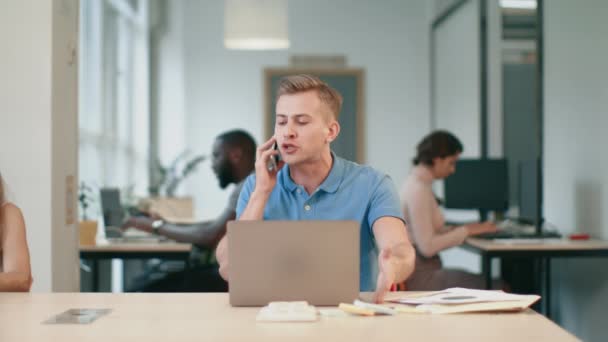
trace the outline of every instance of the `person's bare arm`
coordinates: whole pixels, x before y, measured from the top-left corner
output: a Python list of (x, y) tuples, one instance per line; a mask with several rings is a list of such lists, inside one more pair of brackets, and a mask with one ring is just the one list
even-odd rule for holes
[(432, 257), (441, 251), (461, 244), (467, 238), (467, 229), (459, 227), (442, 232), (436, 232), (432, 219), (435, 199), (430, 191), (421, 187), (411, 187), (405, 197), (405, 201), (407, 205), (403, 210), (409, 214), (409, 227), (412, 233), (412, 238), (418, 249), (421, 254), (426, 257)]
[(0, 292), (6, 291), (29, 292), (32, 282), (29, 252), (27, 244), (24, 219), (19, 208), (9, 203), (0, 208), (2, 211), (2, 219), (0, 231), (0, 243), (2, 246), (2, 266), (3, 272), (0, 272)]
[(186, 226), (167, 223), (159, 228), (159, 234), (180, 242), (194, 243), (199, 246), (211, 248), (215, 247), (219, 241), (225, 234), (228, 221), (234, 220), (236, 216), (235, 210), (230, 209), (226, 209), (219, 217), (214, 220)]
[(392, 285), (404, 281), (413, 272), (415, 264), (415, 253), (408, 236), (404, 222), (400, 218), (388, 217), (382, 217), (375, 221), (372, 228), (378, 248), (380, 252), (378, 259), (379, 267), (379, 271), (375, 296), (375, 302), (381, 303), (386, 293)]
[(487, 222), (471, 223), (464, 226), (467, 230), (468, 236), (475, 236), (477, 235), (496, 232), (498, 229), (496, 225), (492, 222), (486, 221)]
[(228, 261), (228, 257), (227, 234), (220, 241), (216, 249), (216, 259), (219, 265), (219, 271), (220, 275), (225, 281), (229, 281), (228, 269), (229, 265)]
[[(174, 224), (166, 221), (158, 230), (159, 235), (165, 236), (176, 241), (186, 243), (192, 243), (203, 247), (214, 248), (218, 242), (225, 234), (227, 222), (235, 219), (236, 215), (235, 211), (230, 208), (226, 208), (217, 219), (193, 224)], [(153, 232), (152, 224), (155, 219), (148, 217), (132, 217), (122, 226), (125, 228), (133, 227), (148, 232)]]

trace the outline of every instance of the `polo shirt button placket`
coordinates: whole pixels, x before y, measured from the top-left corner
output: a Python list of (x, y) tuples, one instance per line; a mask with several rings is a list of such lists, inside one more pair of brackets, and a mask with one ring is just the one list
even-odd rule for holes
[(304, 207), (304, 208), (306, 211), (310, 211), (311, 210), (311, 206), (308, 204), (307, 203)]

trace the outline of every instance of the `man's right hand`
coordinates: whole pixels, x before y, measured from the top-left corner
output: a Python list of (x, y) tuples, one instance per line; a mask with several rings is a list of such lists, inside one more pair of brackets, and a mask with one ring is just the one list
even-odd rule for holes
[(228, 273), (228, 257), (227, 238), (225, 234), (224, 236), (220, 241), (217, 246), (216, 251), (216, 259), (219, 265), (219, 272), (222, 278), (227, 281), (229, 280)]
[(153, 231), (152, 224), (154, 221), (154, 219), (146, 216), (134, 216), (128, 218), (120, 227), (123, 232), (130, 228), (133, 228), (144, 231), (149, 233)]
[(256, 183), (254, 191), (258, 191), (267, 194), (271, 192), (276, 184), (278, 171), (283, 167), (284, 163), (283, 161), (279, 160), (275, 169), (271, 171), (268, 170), (268, 166), (271, 158), (279, 154), (279, 151), (272, 148), (276, 140), (274, 136), (258, 147), (256, 154), (255, 171), (256, 169)]
[(493, 222), (483, 222), (479, 223), (468, 224), (464, 227), (466, 227), (468, 232), (468, 236), (473, 236), (488, 233), (493, 233), (497, 231), (498, 230), (496, 226)]

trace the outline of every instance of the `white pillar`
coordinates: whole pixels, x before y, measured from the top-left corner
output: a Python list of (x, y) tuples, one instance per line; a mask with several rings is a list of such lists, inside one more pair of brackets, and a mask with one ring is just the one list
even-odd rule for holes
[(26, 0), (2, 0), (0, 4), (0, 75), (0, 169), (8, 185), (9, 197), (22, 209), (26, 222), (34, 281), (32, 291), (79, 291), (77, 211), (77, 56), (78, 6), (78, 0), (58, 0), (48, 1)]

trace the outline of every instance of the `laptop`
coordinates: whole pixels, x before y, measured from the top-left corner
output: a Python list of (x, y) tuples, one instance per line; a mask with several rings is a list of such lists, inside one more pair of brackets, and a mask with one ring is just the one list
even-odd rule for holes
[(116, 188), (102, 188), (100, 191), (101, 204), (105, 226), (105, 234), (108, 239), (114, 242), (158, 242), (164, 239), (163, 237), (132, 228), (122, 231), (121, 227), (128, 215), (122, 205), (120, 197), (120, 190)]
[(335, 306), (342, 302), (351, 303), (359, 297), (359, 280), (360, 248), (359, 223), (354, 221), (230, 221), (227, 226), (229, 270), (229, 296), (231, 306), (264, 306), (273, 301), (305, 301), (316, 306)]
[(120, 200), (120, 191), (116, 188), (100, 188), (100, 193), (102, 212), (106, 229), (106, 233), (108, 237), (113, 237), (120, 232), (119, 229), (123, 222), (126, 216)]

